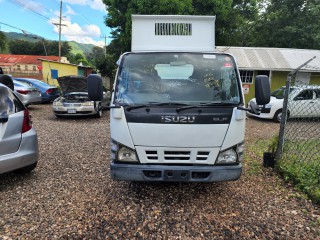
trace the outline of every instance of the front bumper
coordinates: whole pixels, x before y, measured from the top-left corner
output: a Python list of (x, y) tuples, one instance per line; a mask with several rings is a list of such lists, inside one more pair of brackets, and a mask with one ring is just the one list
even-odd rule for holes
[(111, 175), (112, 179), (118, 180), (133, 181), (157, 181), (180, 182), (211, 182), (234, 181), (239, 179), (242, 172), (242, 166), (241, 164), (233, 166), (207, 166), (209, 165), (202, 166), (198, 165), (194, 166), (177, 166), (165, 165), (127, 164), (120, 164), (112, 162), (110, 167), (111, 169)]
[[(97, 114), (97, 112), (94, 108), (94, 107), (89, 106), (77, 107), (55, 107), (54, 105), (53, 110), (55, 115), (64, 116), (80, 116), (89, 115), (93, 115)], [(72, 114), (71, 112), (70, 114), (70, 110), (73, 110)]]

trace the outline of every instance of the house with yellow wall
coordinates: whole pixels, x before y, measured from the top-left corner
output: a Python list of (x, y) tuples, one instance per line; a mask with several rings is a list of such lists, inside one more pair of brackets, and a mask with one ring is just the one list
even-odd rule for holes
[(52, 61), (45, 59), (38, 59), (43, 62), (42, 63), (42, 69), (43, 81), (49, 84), (59, 86), (57, 79), (59, 77), (71, 75), (75, 75), (86, 76), (92, 72), (92, 68), (90, 67), (86, 67), (68, 63), (64, 62), (60, 62)]
[(247, 103), (254, 95), (254, 82), (256, 75), (268, 75), (271, 88), (272, 91), (282, 86), (285, 86), (288, 74), (293, 70), (297, 68), (315, 56), (317, 57), (310, 62), (298, 72), (294, 77), (295, 84), (300, 85), (310, 85), (308, 84), (320, 85), (320, 50), (301, 49), (279, 48), (248, 47), (221, 47), (223, 46), (215, 48), (219, 52), (224, 52), (232, 54), (236, 59), (242, 83), (245, 98)]

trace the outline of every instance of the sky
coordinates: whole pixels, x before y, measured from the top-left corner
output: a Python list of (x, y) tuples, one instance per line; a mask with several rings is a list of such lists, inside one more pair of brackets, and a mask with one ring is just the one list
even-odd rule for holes
[[(10, 32), (27, 33), (27, 38), (31, 35), (36, 35), (45, 39), (59, 41), (59, 26), (54, 24), (59, 24), (60, 8), (60, 4), (61, 0), (0, 0), (0, 30), (6, 32)], [(61, 31), (61, 40), (66, 41), (75, 41), (80, 43), (93, 44), (99, 46), (105, 46), (105, 41), (110, 42), (110, 30), (104, 23), (104, 19), (107, 13), (105, 4), (103, 4), (102, 0), (62, 0), (62, 17), (61, 24), (63, 24)]]

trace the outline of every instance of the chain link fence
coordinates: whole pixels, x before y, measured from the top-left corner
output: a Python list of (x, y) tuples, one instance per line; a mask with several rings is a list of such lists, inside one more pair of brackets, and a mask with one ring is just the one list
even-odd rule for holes
[(302, 85), (295, 81), (295, 72), (292, 76), (288, 76), (286, 87), (286, 92), (282, 114), (283, 118), (281, 122), (276, 159), (278, 168), (287, 180), (291, 180), (296, 184), (306, 193), (314, 199), (320, 199), (320, 85)]

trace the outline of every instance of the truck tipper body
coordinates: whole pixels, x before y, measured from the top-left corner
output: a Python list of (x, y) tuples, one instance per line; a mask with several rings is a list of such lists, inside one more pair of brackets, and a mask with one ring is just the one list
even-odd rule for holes
[[(215, 51), (215, 16), (162, 16), (132, 15), (132, 52), (124, 53), (119, 60), (110, 109), (111, 155), (110, 169), (112, 178), (117, 180), (138, 181), (168, 181), (207, 182), (230, 181), (237, 180), (241, 176), (244, 147), (244, 142), (246, 111), (241, 82), (235, 59), (232, 55)], [(257, 100), (260, 104), (267, 101), (268, 91), (262, 90), (269, 86), (262, 81), (255, 85), (263, 100)], [(89, 85), (96, 80), (97, 76), (89, 76), (88, 87), (90, 96), (94, 96), (96, 91), (94, 87)]]

